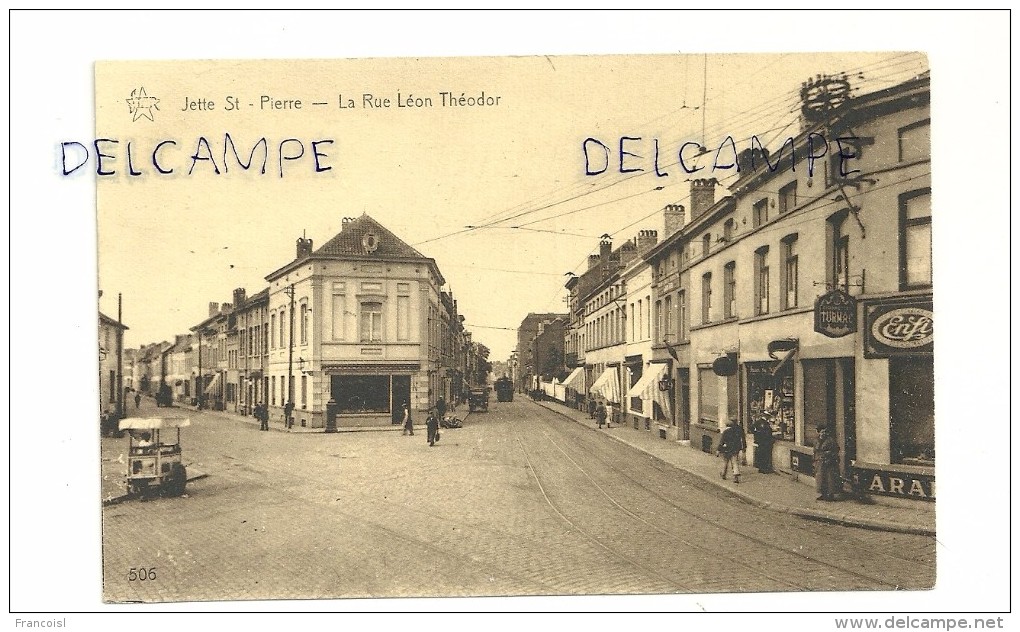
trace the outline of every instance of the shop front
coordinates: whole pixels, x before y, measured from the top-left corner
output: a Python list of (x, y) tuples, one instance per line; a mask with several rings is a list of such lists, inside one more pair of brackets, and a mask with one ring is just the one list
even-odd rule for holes
[(879, 428), (886, 428), (886, 436), (873, 439), (854, 464), (854, 477), (861, 491), (876, 494), (918, 500), (935, 501), (935, 435), (933, 329), (933, 306), (931, 294), (913, 297), (901, 297), (865, 302), (863, 309), (865, 323), (863, 355), (867, 378), (878, 386), (874, 408), (889, 411), (882, 419), (868, 419), (869, 435), (874, 436)]
[(413, 373), (418, 369), (418, 365), (383, 365), (377, 366), (357, 365), (346, 367), (337, 366), (325, 368), (329, 386), (329, 397), (336, 405), (340, 424), (348, 423), (356, 425), (386, 425), (398, 423), (402, 417), (403, 406), (408, 403), (413, 407), (411, 386)]

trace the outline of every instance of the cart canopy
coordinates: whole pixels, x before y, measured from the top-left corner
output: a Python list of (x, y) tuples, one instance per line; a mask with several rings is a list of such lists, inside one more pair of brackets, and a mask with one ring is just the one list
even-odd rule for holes
[(185, 427), (190, 425), (190, 419), (185, 417), (149, 417), (147, 418), (136, 417), (120, 419), (119, 426), (119, 430), (144, 430)]

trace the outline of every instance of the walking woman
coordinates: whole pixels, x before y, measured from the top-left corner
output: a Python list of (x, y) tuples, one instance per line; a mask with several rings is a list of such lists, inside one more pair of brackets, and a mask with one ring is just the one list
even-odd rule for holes
[(413, 423), (411, 418), (411, 414), (407, 402), (403, 406), (403, 430), (402, 435), (408, 435), (413, 436)]

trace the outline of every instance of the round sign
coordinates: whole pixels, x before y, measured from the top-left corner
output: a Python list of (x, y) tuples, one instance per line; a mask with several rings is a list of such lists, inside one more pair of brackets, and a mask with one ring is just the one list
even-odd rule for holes
[(891, 310), (882, 315), (873, 322), (871, 330), (873, 335), (877, 341), (887, 346), (902, 349), (911, 349), (920, 347), (933, 343), (933, 315), (929, 310), (913, 307), (905, 307)]
[(735, 356), (731, 355), (724, 355), (726, 356), (721, 356), (714, 361), (712, 366), (714, 374), (721, 376), (731, 376), (737, 374), (737, 365)]

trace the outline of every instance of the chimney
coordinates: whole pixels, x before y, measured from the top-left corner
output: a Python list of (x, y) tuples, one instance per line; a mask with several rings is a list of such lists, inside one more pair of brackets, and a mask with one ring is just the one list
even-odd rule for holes
[(350, 222), (354, 221), (354, 218), (348, 217), (344, 217), (343, 219), (342, 217), (342, 222), (341, 231), (343, 231), (347, 227)]
[(691, 184), (691, 193), (690, 200), (692, 221), (698, 217), (715, 204), (715, 187), (717, 182), (715, 178), (709, 178), (707, 179), (694, 179)]
[(209, 305), (208, 315), (211, 317), (219, 314), (219, 306), (218, 302), (210, 302)]
[(665, 237), (668, 237), (680, 230), (685, 224), (685, 206), (677, 204), (669, 204), (664, 209), (664, 213), (665, 221), (664, 225), (665, 229)]
[(238, 288), (233, 291), (233, 296), (234, 306), (239, 307), (245, 303), (246, 297), (246, 290), (243, 288)]
[(601, 262), (609, 262), (609, 257), (612, 251), (612, 243), (611, 238), (605, 235), (600, 242), (599, 257)]
[(657, 242), (657, 230), (641, 230), (638, 235), (636, 243), (638, 252), (644, 252), (653, 247)]
[(588, 270), (590, 270), (598, 265), (600, 258), (599, 254), (590, 254), (588, 257)]
[(312, 239), (298, 238), (297, 241), (297, 249), (296, 258), (301, 259), (310, 256), (312, 252)]

